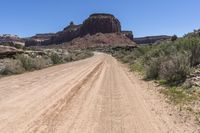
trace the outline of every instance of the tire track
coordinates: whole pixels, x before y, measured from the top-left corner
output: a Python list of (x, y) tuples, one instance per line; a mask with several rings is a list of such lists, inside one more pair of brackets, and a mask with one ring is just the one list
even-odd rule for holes
[(75, 86), (70, 89), (70, 91), (57, 101), (46, 111), (42, 114), (41, 115), (39, 120), (35, 121), (29, 125), (27, 131), (24, 131), (24, 133), (31, 132), (29, 133), (41, 132), (45, 131), (46, 132), (50, 132), (50, 128), (51, 130), (53, 126), (51, 123), (60, 115), (64, 108), (66, 108), (66, 107), (72, 98), (75, 97), (83, 86), (88, 83), (97, 72), (100, 71), (100, 70), (102, 66), (102, 62), (98, 64), (89, 74), (85, 76), (85, 78), (78, 82)]

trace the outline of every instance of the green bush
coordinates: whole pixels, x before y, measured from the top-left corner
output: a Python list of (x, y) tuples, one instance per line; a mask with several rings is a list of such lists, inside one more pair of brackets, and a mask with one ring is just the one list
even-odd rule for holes
[[(145, 75), (147, 79), (157, 79), (162, 80), (167, 82), (165, 83), (172, 85), (176, 85), (182, 83), (186, 80), (187, 76), (190, 72), (190, 69), (195, 66), (200, 64), (200, 38), (196, 37), (188, 37), (179, 39), (174, 36), (172, 41), (165, 41), (155, 45), (149, 46), (140, 46), (132, 51), (119, 50), (113, 52), (113, 57), (114, 56), (119, 59), (123, 62), (128, 63), (130, 64), (132, 68), (135, 67), (135, 69), (139, 69), (143, 71), (145, 71)], [(138, 61), (139, 63), (141, 65), (138, 65)], [(143, 69), (140, 68), (143, 67)]]
[(52, 65), (53, 63), (50, 58), (38, 57), (33, 58), (27, 55), (20, 54), (22, 55), (18, 55), (17, 54), (16, 59), (21, 61), (23, 68), (27, 71), (38, 70)]
[(54, 65), (55, 64), (59, 64), (63, 63), (63, 61), (62, 57), (60, 57), (57, 53), (53, 53), (53, 55), (52, 53), (50, 57)]
[(152, 58), (149, 62), (148, 66), (147, 64), (146, 67), (146, 78), (149, 79), (157, 79), (159, 76), (160, 64), (161, 62), (159, 58)]
[(89, 51), (70, 51), (69, 56), (68, 54), (69, 58), (70, 59), (72, 60), (70, 61), (75, 61), (87, 58), (93, 56), (93, 53)]
[(20, 54), (22, 55), (18, 55), (17, 54), (16, 59), (20, 60), (22, 64), (25, 69), (25, 70), (30, 71), (35, 69), (36, 67), (36, 65), (33, 58), (32, 58), (27, 55), (26, 55)]
[(174, 45), (175, 45), (177, 50), (180, 51), (188, 51), (186, 52), (190, 53), (190, 62), (191, 66), (195, 66), (199, 64), (200, 64), (200, 38), (185, 38), (181, 39), (177, 40), (179, 41), (174, 42), (173, 46)]
[(53, 63), (51, 59), (50, 58), (36, 57), (38, 58), (34, 58), (33, 61), (34, 65), (34, 69), (38, 70), (39, 69), (45, 68), (51, 66)]
[(135, 61), (135, 62), (130, 65), (132, 66), (130, 66), (132, 71), (134, 71), (138, 72), (142, 74), (144, 73), (144, 69), (143, 65), (141, 61)]
[(52, 50), (47, 51), (46, 54), (42, 54), (42, 55), (37, 52), (32, 51), (31, 53), (23, 54), (16, 55), (13, 59), (8, 59), (0, 60), (0, 75), (7, 75), (23, 73), (25, 71), (30, 71), (37, 70), (51, 66), (55, 64), (61, 64), (59, 63), (69, 62), (73, 61), (87, 58), (93, 55), (93, 53), (89, 51), (72, 51), (69, 53), (68, 53), (65, 51), (52, 49)]
[(177, 85), (184, 82), (186, 80), (187, 76), (190, 72), (190, 67), (189, 56), (186, 54), (180, 53), (176, 53), (178, 54), (171, 56), (173, 57), (168, 57), (168, 59), (166, 61), (164, 60), (161, 62), (159, 72), (159, 77), (164, 80), (166, 80), (168, 84), (175, 85)]
[(171, 41), (176, 41), (178, 39), (177, 35), (173, 35), (171, 38)]

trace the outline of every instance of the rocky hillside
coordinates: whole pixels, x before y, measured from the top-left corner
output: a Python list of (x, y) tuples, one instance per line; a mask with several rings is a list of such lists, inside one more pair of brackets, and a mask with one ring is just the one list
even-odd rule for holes
[(4, 46), (0, 45), (0, 58), (9, 57), (10, 57), (17, 54), (23, 53), (23, 50), (15, 48), (15, 47), (8, 46)]
[(43, 33), (45, 34), (37, 34), (34, 36), (30, 38), (37, 40), (38, 41), (43, 41), (51, 39), (51, 37), (55, 35), (55, 33), (45, 33), (47, 34)]
[(80, 37), (76, 38), (69, 42), (63, 44), (60, 46), (67, 48), (82, 48), (80, 49), (96, 47), (113, 46), (127, 46), (131, 44), (131, 45), (136, 46), (136, 43), (135, 43), (124, 35), (125, 34), (119, 33), (98, 33), (94, 35), (91, 35), (87, 34), (86, 36), (82, 37)]
[(0, 44), (4, 43), (8, 43), (19, 44), (24, 46), (25, 44), (25, 43), (24, 39), (21, 38), (16, 35), (4, 34), (2, 35), (0, 35)]
[[(129, 40), (133, 40), (133, 35), (131, 31), (121, 31), (121, 25), (119, 20), (112, 15), (110, 14), (92, 14), (82, 23), (84, 24), (76, 25), (72, 22), (71, 21), (70, 25), (63, 29), (63, 30), (49, 36), (49, 34), (42, 34), (45, 36), (41, 37), (46, 39), (39, 39), (36, 36), (32, 37), (26, 41), (26, 46), (43, 46), (47, 45), (60, 44), (64, 43), (69, 42), (76, 38), (80, 38), (85, 36), (89, 34), (90, 35), (94, 35), (98, 33), (104, 33), (102, 34), (109, 33), (119, 33), (127, 38), (129, 38)], [(107, 42), (106, 40), (103, 42)], [(120, 43), (120, 42), (121, 41), (117, 42)], [(70, 43), (73, 44), (73, 42)]]
[(171, 36), (162, 35), (160, 36), (150, 36), (138, 38), (134, 38), (134, 42), (136, 42), (138, 44), (152, 44), (157, 42), (158, 41), (162, 41), (166, 40), (171, 39)]

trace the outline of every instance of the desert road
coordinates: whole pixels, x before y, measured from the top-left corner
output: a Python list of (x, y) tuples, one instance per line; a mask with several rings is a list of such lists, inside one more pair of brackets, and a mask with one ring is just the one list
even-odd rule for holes
[(112, 56), (100, 53), (96, 53), (93, 57), (84, 60), (60, 65), (33, 72), (1, 78), (0, 81), (0, 132), (3, 133), (185, 133), (193, 132), (190, 129), (182, 124), (175, 123), (171, 117), (167, 115), (161, 118), (158, 116), (166, 112), (164, 111), (160, 113), (152, 113), (152, 104), (149, 100), (145, 99), (145, 95), (143, 89), (144, 85), (141, 84), (137, 78), (131, 78), (120, 63), (115, 59)]

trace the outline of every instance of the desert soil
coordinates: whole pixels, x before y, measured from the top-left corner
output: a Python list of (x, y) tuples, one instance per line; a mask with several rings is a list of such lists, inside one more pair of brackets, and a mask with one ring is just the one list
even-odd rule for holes
[(0, 79), (0, 132), (3, 133), (65, 133), (194, 133), (198, 132), (195, 124), (181, 120), (181, 117), (176, 116), (169, 107), (168, 104), (163, 102), (157, 94), (154, 95), (149, 84), (137, 78), (138, 77), (131, 74), (115, 59), (109, 55), (100, 53), (96, 53), (93, 57), (83, 60), (71, 63), (56, 66), (41, 70), (13, 76), (5, 77)]

